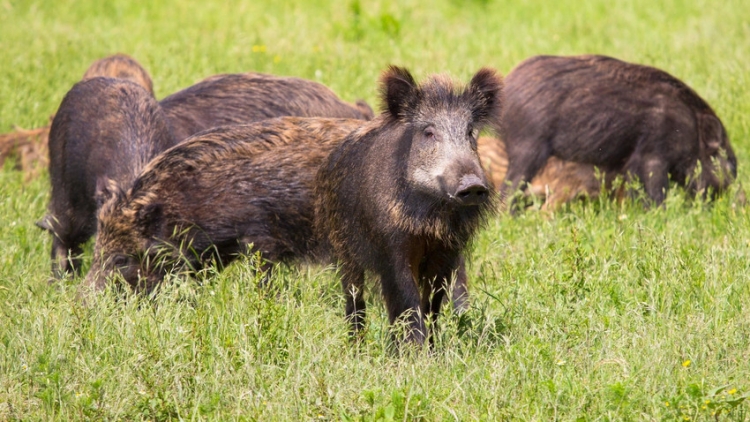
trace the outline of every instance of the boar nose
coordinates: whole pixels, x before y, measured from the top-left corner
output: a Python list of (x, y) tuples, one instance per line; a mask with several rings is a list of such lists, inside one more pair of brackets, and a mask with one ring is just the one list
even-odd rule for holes
[(464, 175), (461, 179), (459, 185), (455, 194), (455, 198), (463, 205), (477, 205), (486, 201), (489, 196), (489, 190), (485, 182), (475, 175), (471, 174), (469, 175)]

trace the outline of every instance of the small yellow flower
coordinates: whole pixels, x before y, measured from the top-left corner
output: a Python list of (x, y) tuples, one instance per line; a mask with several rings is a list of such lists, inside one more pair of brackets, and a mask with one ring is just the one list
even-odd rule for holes
[(671, 406), (670, 405), (670, 404), (667, 400), (665, 403), (666, 408), (667, 407)]
[(702, 410), (706, 410), (707, 408), (706, 404), (705, 406), (704, 404), (702, 407)]
[(686, 415), (686, 416), (683, 417), (683, 420), (688, 421), (690, 420), (690, 417)]
[(257, 53), (265, 53), (266, 51), (266, 46), (264, 45), (253, 45), (252, 48), (252, 52)]
[(706, 405), (710, 404), (710, 400), (706, 400), (705, 403)]
[(281, 57), (278, 55), (274, 56), (274, 60), (273, 58), (274, 63), (279, 63), (281, 61)]
[(729, 396), (730, 395), (734, 395), (733, 394), (737, 393), (738, 390), (735, 388), (734, 388), (728, 391)]
[(682, 366), (686, 368), (690, 367), (691, 363), (691, 361), (689, 360), (685, 360), (682, 364)]
[(83, 394), (80, 392), (76, 392), (75, 395), (76, 398), (80, 398)]
[(565, 364), (566, 362), (567, 361), (561, 359), (556, 362), (556, 365), (561, 366)]

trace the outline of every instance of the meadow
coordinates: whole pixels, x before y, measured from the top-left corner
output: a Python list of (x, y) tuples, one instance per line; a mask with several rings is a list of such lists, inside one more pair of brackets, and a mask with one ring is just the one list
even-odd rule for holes
[(433, 348), (392, 353), (387, 317), (374, 279), (369, 281), (367, 330), (360, 344), (349, 342), (341, 289), (334, 268), (311, 266), (277, 269), (270, 289), (259, 289), (250, 257), (218, 273), (207, 272), (198, 280), (174, 276), (157, 297), (119, 296), (110, 290), (85, 307), (75, 300), (79, 278), (49, 285), (49, 236), (33, 225), (45, 212), (49, 194), (49, 175), (28, 181), (8, 163), (0, 172), (0, 420), (339, 420), (350, 421), (443, 420), (617, 421), (632, 420), (750, 420), (750, 216), (739, 188), (750, 184), (750, 2), (743, 0), (512, 1), (508, 0), (370, 1), (195, 1), (0, 0), (0, 132), (45, 125), (65, 94), (94, 60), (120, 51), (134, 56), (151, 74), (158, 99), (214, 74), (253, 71), (302, 77), (322, 82), (348, 102), (361, 98), (378, 107), (377, 77), (388, 64), (407, 66), (419, 80), (433, 73), (446, 73), (463, 82), (484, 65), (505, 73), (531, 55), (596, 53), (660, 67), (688, 83), (711, 104), (727, 128), (738, 159), (738, 179), (728, 193), (712, 203), (689, 199), (680, 189), (671, 189), (665, 207), (645, 209), (637, 204), (599, 199), (573, 204), (553, 213), (530, 210), (516, 217), (497, 215), (475, 241), (469, 268), (472, 307), (460, 317), (446, 308)]

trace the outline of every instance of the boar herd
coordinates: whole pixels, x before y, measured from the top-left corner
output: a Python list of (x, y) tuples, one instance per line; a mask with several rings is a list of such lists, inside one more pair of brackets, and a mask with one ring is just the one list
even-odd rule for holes
[[(616, 178), (639, 181), (650, 203), (662, 204), (670, 179), (694, 193), (716, 195), (735, 178), (737, 164), (724, 127), (709, 105), (683, 82), (663, 71), (602, 56), (553, 57), (540, 56), (525, 60), (504, 78), (491, 68), (480, 69), (465, 86), (439, 74), (418, 83), (405, 68), (390, 66), (380, 78), (381, 113), (377, 115), (363, 100), (348, 104), (323, 85), (303, 79), (254, 73), (215, 75), (157, 102), (149, 74), (131, 57), (120, 54), (96, 61), (65, 96), (48, 130), (49, 170), (52, 192), (47, 214), (37, 224), (52, 235), (52, 270), (54, 278), (80, 274), (84, 243), (95, 234), (94, 257), (79, 292), (83, 301), (115, 279), (121, 279), (137, 291), (152, 292), (171, 271), (194, 273), (210, 266), (222, 268), (243, 254), (260, 253), (265, 283), (274, 264), (337, 263), (345, 298), (345, 313), (354, 335), (365, 325), (364, 274), (378, 278), (390, 321), (405, 321), (405, 340), (419, 344), (429, 339), (429, 321), (437, 316), (448, 292), (457, 310), (466, 308), (467, 292), (466, 248), (498, 206), (513, 212), (522, 191), (546, 197), (545, 207), (553, 207), (580, 196), (595, 195), (611, 187)], [(625, 194), (635, 195), (633, 183)], [(488, 131), (498, 137), (479, 136)]]

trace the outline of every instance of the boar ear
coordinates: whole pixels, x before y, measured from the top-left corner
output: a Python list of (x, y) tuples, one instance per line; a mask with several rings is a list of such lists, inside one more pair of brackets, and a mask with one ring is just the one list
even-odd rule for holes
[(709, 154), (715, 154), (722, 145), (723, 137), (722, 123), (720, 121), (716, 116), (706, 113), (696, 113), (700, 141), (705, 150)]
[(500, 114), (502, 106), (503, 84), (502, 78), (494, 69), (488, 68), (482, 68), (474, 75), (469, 84), (468, 91), (472, 97), (472, 116), (475, 122), (484, 123), (498, 123), (500, 119)]
[(96, 183), (95, 194), (94, 196), (97, 208), (101, 208), (104, 203), (105, 203), (120, 192), (119, 186), (117, 184), (114, 180), (107, 178), (99, 178)]
[(383, 74), (381, 78), (381, 96), (389, 114), (395, 118), (406, 115), (408, 110), (416, 105), (418, 98), (418, 88), (414, 79), (408, 70), (404, 68), (395, 66), (390, 66)]
[(150, 237), (155, 235), (160, 237), (163, 224), (163, 204), (156, 202), (158, 203), (148, 203), (139, 208), (136, 213), (136, 225), (142, 232), (145, 236)]

